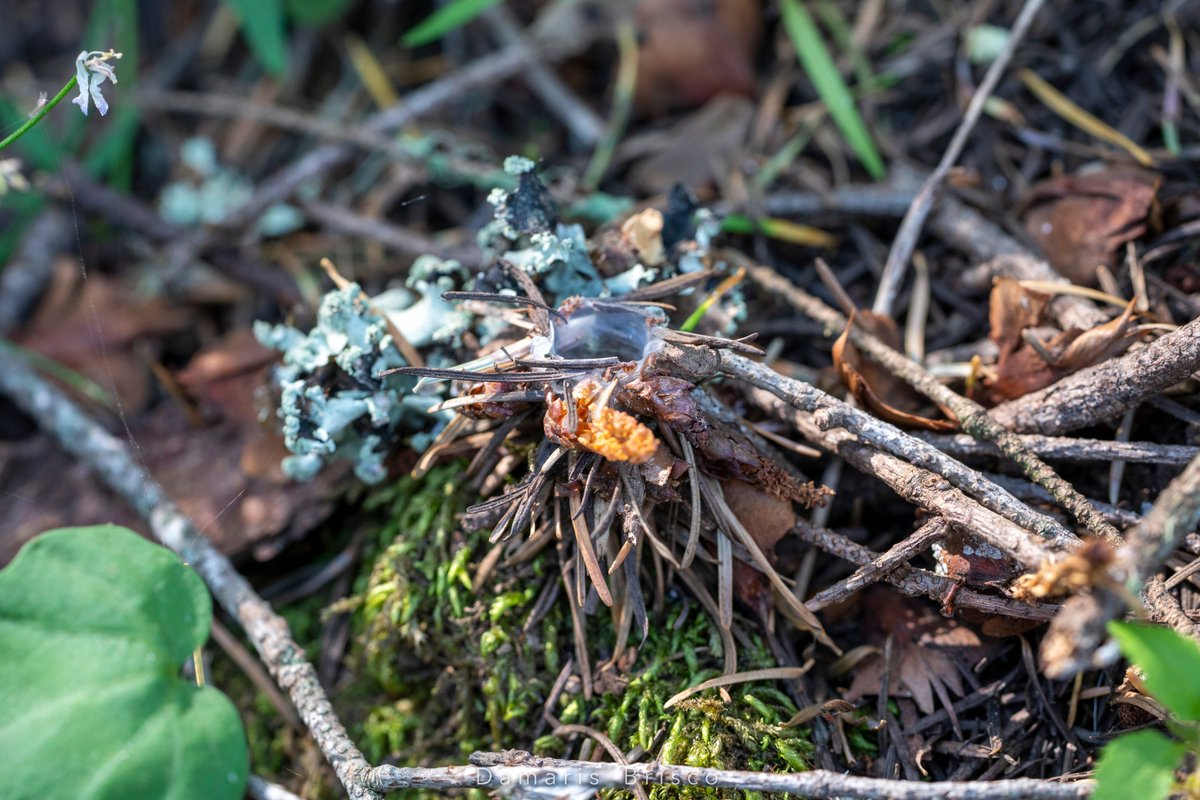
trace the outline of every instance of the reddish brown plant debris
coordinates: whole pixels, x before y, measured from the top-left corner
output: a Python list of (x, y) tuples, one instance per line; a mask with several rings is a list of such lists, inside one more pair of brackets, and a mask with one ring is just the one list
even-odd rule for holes
[[(581, 447), (613, 461), (625, 461), (640, 465), (653, 457), (659, 443), (651, 430), (629, 414), (599, 402), (606, 393), (600, 383), (593, 379), (585, 379), (572, 388), (570, 401), (548, 392), (544, 427), (546, 435), (550, 440), (567, 447)], [(575, 426), (571, 429), (567, 402), (573, 402), (575, 406)]]
[(1110, 265), (1114, 254), (1121, 245), (1144, 234), (1153, 215), (1161, 179), (1158, 175), (1132, 167), (1110, 167), (1094, 173), (1059, 176), (1035, 185), (1023, 200), (1025, 228), (1054, 267), (1072, 282), (1091, 286), (1096, 284), (1096, 268), (1101, 265)]
[[(963, 696), (964, 688), (959, 666), (967, 668), (987, 652), (988, 647), (970, 628), (941, 616), (926, 603), (905, 597), (885, 587), (875, 586), (864, 592), (864, 620), (868, 633), (868, 641), (882, 649), (887, 636), (893, 636), (893, 663), (890, 673), (889, 695), (911, 698), (925, 715), (934, 712), (935, 697), (948, 709), (952, 702), (951, 696)], [(876, 658), (860, 667), (844, 699), (851, 701), (880, 692), (885, 669), (882, 658)]]
[[(900, 348), (900, 335), (895, 323), (888, 317), (867, 311), (853, 312), (843, 332), (835, 342), (832, 349), (833, 362), (844, 385), (864, 407), (877, 417), (900, 427), (945, 432), (957, 430), (957, 423), (951, 420), (937, 420), (924, 417), (911, 412), (919, 405), (915, 393), (907, 384), (881, 366), (861, 356), (849, 338), (853, 325), (860, 324), (894, 349)], [(903, 405), (911, 410), (903, 410), (898, 405)]]
[(755, 81), (752, 59), (762, 24), (762, 10), (757, 0), (640, 0), (635, 12), (639, 46), (635, 102), (642, 113), (652, 115), (678, 108), (696, 106), (724, 91), (748, 95), (754, 91)]

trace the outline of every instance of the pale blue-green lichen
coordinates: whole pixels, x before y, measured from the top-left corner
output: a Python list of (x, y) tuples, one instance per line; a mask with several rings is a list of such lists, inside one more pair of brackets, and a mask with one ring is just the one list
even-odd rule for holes
[[(378, 310), (387, 315), (395, 327), (402, 332), (412, 345), (421, 349), (435, 343), (455, 346), (459, 344), (461, 335), (471, 328), (474, 316), (442, 298), (443, 293), (458, 288), (466, 283), (467, 273), (458, 261), (441, 259), (430, 255), (422, 255), (413, 262), (405, 284), (407, 290), (390, 290), (373, 298), (373, 303)], [(415, 292), (420, 296), (414, 301), (407, 289)]]
[[(194, 137), (184, 141), (180, 148), (180, 158), (195, 177), (191, 180), (179, 180), (164, 186), (159, 199), (159, 211), (164, 219), (177, 225), (189, 227), (201, 224), (216, 224), (221, 222), (230, 210), (243, 205), (254, 192), (253, 182), (245, 176), (220, 164), (212, 140), (200, 137)], [(281, 202), (267, 208), (256, 223), (259, 232), (266, 236), (280, 236), (298, 229), (303, 223), (303, 215), (294, 207)]]
[(307, 334), (287, 325), (254, 324), (255, 335), (264, 345), (284, 352), (282, 365), (277, 367), (275, 378), (282, 391), (279, 410), (286, 448), (292, 453), (282, 461), (284, 473), (296, 480), (310, 480), (334, 457), (351, 459), (356, 475), (366, 483), (377, 483), (387, 475), (384, 465), (388, 437), (395, 432), (404, 414), (420, 415), (421, 411), (402, 397), (416, 381), (402, 376), (378, 377), (381, 371), (405, 365), (381, 316), (372, 310), (357, 283), (327, 294), (321, 302), (316, 325)]

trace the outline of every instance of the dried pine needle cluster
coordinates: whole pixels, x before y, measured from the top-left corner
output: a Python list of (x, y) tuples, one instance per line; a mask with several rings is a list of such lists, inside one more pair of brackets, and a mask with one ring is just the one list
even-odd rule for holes
[[(698, 386), (672, 373), (672, 356), (695, 346), (757, 352), (745, 341), (671, 329), (667, 312), (699, 304), (708, 288), (727, 276), (707, 246), (714, 226), (683, 192), (675, 192), (666, 212), (646, 211), (588, 241), (579, 227), (560, 223), (553, 202), (526, 162), (509, 160), (520, 188), (493, 196), (497, 220), (480, 234), (489, 268), (469, 278), (455, 265), (426, 286), (436, 287), (399, 314), (442, 303), (441, 333), (414, 341), (425, 364), (393, 365), (399, 357), (395, 339), (422, 328), (409, 320), (386, 331), (379, 298), (338, 303), (340, 329), (302, 334), (289, 328), (261, 329), (260, 338), (286, 350), (282, 392), (292, 402), (281, 409), (292, 450), (319, 444), (323, 458), (367, 452), (378, 468), (386, 453), (406, 443), (423, 452), (414, 471), (419, 475), (447, 457), (471, 456), (464, 480), (485, 500), (465, 510), (462, 525), (491, 531), (492, 550), (478, 567), (477, 586), (498, 566), (519, 564), (554, 546), (571, 603), (579, 658), (588, 677), (583, 615), (610, 605), (621, 642), (636, 628), (645, 637), (652, 608), (663, 604), (668, 565), (720, 623), (727, 667), (737, 664), (731, 628), (734, 595), (764, 614), (774, 607), (799, 627), (827, 640), (819, 624), (773, 571), (772, 539), (741, 518), (748, 504), (725, 501), (727, 490), (790, 510), (793, 503), (820, 504), (827, 492), (811, 483), (721, 400), (719, 387)], [(723, 328), (736, 317), (740, 300), (735, 293), (716, 305)], [(333, 432), (323, 423), (342, 408), (354, 416)], [(405, 411), (421, 402), (431, 414), (420, 421)], [(355, 341), (353, 329), (370, 334), (364, 345)], [(364, 376), (365, 365), (384, 367)], [(345, 342), (340, 353), (329, 343)]]

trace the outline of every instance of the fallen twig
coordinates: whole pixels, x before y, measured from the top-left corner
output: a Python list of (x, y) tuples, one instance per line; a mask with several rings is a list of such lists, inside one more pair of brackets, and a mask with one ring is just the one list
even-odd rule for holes
[[(1054, 559), (1054, 553), (1031, 535), (1029, 531), (988, 508), (947, 483), (942, 477), (926, 469), (914, 466), (893, 455), (875, 449), (844, 429), (824, 430), (818, 427), (811, 413), (797, 409), (786, 401), (762, 389), (754, 389), (747, 393), (747, 398), (772, 416), (789, 421), (801, 435), (814, 444), (841, 457), (858, 469), (881, 480), (905, 500), (944, 518), (949, 522), (971, 532), (1002, 550), (1023, 565), (1033, 568), (1048, 559)], [(994, 487), (992, 491), (1003, 495), (1003, 489)]]
[[(962, 274), (963, 284), (979, 291), (989, 291), (994, 277), (1005, 276), (1025, 280), (1037, 280), (1068, 284), (1067, 280), (1045, 261), (1036, 257), (1023, 245), (981, 214), (953, 197), (945, 196), (941, 200), (930, 222), (931, 229), (943, 240), (966, 253), (977, 261), (986, 262)], [(1047, 313), (1064, 329), (1076, 328), (1086, 330), (1108, 321), (1108, 316), (1091, 301), (1073, 295), (1060, 295), (1051, 302)]]
[(475, 753), (471, 758), (472, 765), (429, 769), (382, 766), (372, 771), (371, 786), (381, 791), (408, 788), (446, 789), (468, 787), (533, 787), (562, 788), (567, 787), (624, 788), (635, 782), (650, 784), (786, 793), (812, 798), (849, 797), (896, 800), (1062, 800), (1087, 797), (1093, 791), (1091, 782), (1064, 783), (1027, 779), (987, 782), (923, 782), (867, 778), (820, 770), (796, 773), (778, 774), (641, 763), (622, 765), (534, 757), (519, 750), (495, 754)]
[[(1035, 482), (1043, 486), (1088, 529), (1114, 543), (1121, 543), (1120, 535), (1086, 499), (1048, 465), (1023, 446), (1018, 438), (996, 421), (981, 405), (952, 391), (921, 366), (893, 349), (859, 325), (849, 330), (850, 340), (864, 353), (933, 401), (953, 412), (963, 430), (976, 438), (992, 441)], [(747, 268), (752, 279), (765, 288), (783, 297), (797, 309), (833, 330), (844, 330), (848, 322), (846, 317), (768, 268), (748, 263)], [(873, 418), (851, 409), (852, 413), (839, 408), (830, 412), (829, 425), (861, 424), (861, 417)]]
[(918, 530), (862, 566), (848, 577), (820, 591), (805, 603), (811, 610), (816, 611), (841, 601), (884, 577), (945, 537), (950, 527), (943, 517), (937, 517), (922, 525)]
[[(1042, 458), (1078, 462), (1122, 460), (1132, 462), (1184, 465), (1200, 454), (1200, 447), (1188, 445), (1175, 445), (1152, 442), (1125, 442), (1023, 434), (1016, 437), (1025, 447)], [(1002, 456), (1000, 449), (992, 442), (980, 441), (963, 434), (936, 434), (916, 432), (913, 435), (956, 457), (977, 456)]]
[[(995, 615), (1045, 622), (1051, 620), (1059, 607), (1046, 604), (1029, 604), (1000, 596), (980, 593), (964, 588), (953, 579), (905, 564), (884, 568), (884, 573), (874, 577), (886, 581), (910, 596), (923, 596), (942, 602), (953, 590), (954, 606), (972, 609)], [(874, 572), (877, 565), (885, 561), (895, 548), (881, 555), (837, 533), (801, 522), (793, 530), (801, 539), (830, 553)], [(850, 595), (836, 583), (828, 597), (823, 591), (806, 602), (814, 612)], [(868, 579), (856, 591), (875, 581)]]
[[(1015, 523), (1017, 527), (1032, 531), (1048, 539), (1058, 549), (1071, 549), (1079, 544), (1078, 538), (1058, 522), (1032, 509), (982, 477), (979, 473), (924, 442), (812, 386), (779, 374), (768, 367), (728, 351), (717, 352), (693, 348), (686, 352), (667, 344), (657, 357), (660, 363), (669, 362), (671, 369), (692, 380), (700, 380), (718, 372), (769, 392), (795, 408), (816, 413), (814, 418), (822, 429), (840, 427), (850, 430), (871, 445), (941, 476), (978, 499), (992, 511)], [(1012, 535), (995, 544), (1021, 563), (1032, 565), (1030, 560), (1045, 557), (1045, 551), (1025, 535)]]
[(286, 621), (261, 599), (222, 553), (218, 552), (176, 507), (160, 486), (138, 464), (127, 446), (82, 412), (67, 396), (38, 376), (9, 350), (0, 349), (0, 390), (29, 415), (66, 450), (81, 459), (148, 522), (155, 536), (195, 570), (227, 613), (238, 621), (274, 679), (286, 693), (353, 800), (382, 798), (365, 782), (370, 766), (348, 736), (318, 680), (317, 673), (293, 638)]
[(1179, 607), (1178, 603), (1153, 576), (1200, 521), (1200, 460), (1199, 456), (1161, 493), (1140, 525), (1129, 531), (1126, 544), (1120, 548), (1107, 572), (1111, 582), (1109, 586), (1098, 586), (1092, 594), (1073, 597), (1064, 604), (1063, 611), (1053, 622), (1042, 644), (1041, 658), (1046, 674), (1053, 678), (1065, 678), (1090, 667), (1106, 665), (1116, 659), (1115, 646), (1101, 647), (1107, 637), (1106, 624), (1125, 609), (1127, 599), (1141, 595), (1156, 619), (1193, 638), (1200, 638), (1200, 630)]

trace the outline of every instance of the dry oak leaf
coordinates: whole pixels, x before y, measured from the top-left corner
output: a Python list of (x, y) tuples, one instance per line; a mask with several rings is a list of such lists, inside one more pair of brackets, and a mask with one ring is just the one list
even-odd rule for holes
[[(864, 614), (869, 640), (882, 651), (887, 635), (893, 635), (893, 667), (890, 673), (889, 695), (899, 697), (911, 697), (921, 711), (926, 714), (934, 712), (935, 696), (954, 718), (951, 695), (963, 697), (964, 689), (960, 666), (967, 668), (986, 653), (988, 646), (970, 629), (952, 620), (947, 620), (926, 603), (905, 597), (885, 587), (874, 586), (864, 592)], [(854, 701), (865, 696), (880, 694), (885, 667), (880, 656), (866, 663), (859, 669), (844, 699)]]
[(76, 261), (65, 259), (57, 265), (48, 288), (32, 319), (24, 327), (15, 341), (80, 373), (116, 395), (127, 410), (139, 411), (153, 398), (154, 380), (146, 358), (135, 350), (138, 342), (154, 342), (161, 335), (186, 328), (191, 320), (187, 309), (172, 305), (159, 297), (142, 297), (118, 279), (93, 271), (84, 277)]
[(1162, 180), (1157, 174), (1133, 167), (1109, 167), (1093, 173), (1058, 176), (1034, 185), (1022, 202), (1025, 229), (1055, 269), (1075, 284), (1095, 286), (1097, 265), (1110, 265), (1113, 255), (1121, 245), (1144, 234), (1156, 210), (1156, 198)]
[(956, 430), (958, 426), (955, 421), (930, 419), (897, 407), (881, 397), (886, 396), (894, 401), (914, 407), (913, 392), (909, 386), (877, 364), (861, 356), (848, 337), (854, 324), (861, 324), (888, 345), (896, 348), (899, 343), (899, 333), (894, 322), (889, 317), (862, 310), (852, 313), (844, 330), (832, 347), (833, 362), (842, 382), (863, 407), (882, 420), (903, 428), (945, 432)]

